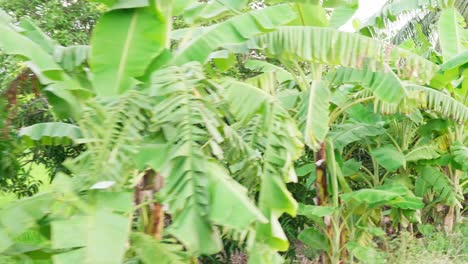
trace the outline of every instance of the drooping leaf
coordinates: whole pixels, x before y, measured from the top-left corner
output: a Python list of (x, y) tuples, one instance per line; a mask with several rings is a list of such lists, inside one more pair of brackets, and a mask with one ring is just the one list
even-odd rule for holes
[(295, 175), (293, 163), (299, 156), (302, 149), (302, 145), (300, 140), (300, 133), (297, 129), (291, 117), (276, 103), (270, 103), (266, 111), (267, 115), (264, 129), (267, 131), (266, 138), (267, 145), (262, 148), (264, 163), (261, 176), (261, 182), (259, 198), (259, 207), (264, 215), (269, 219), (269, 224), (257, 224), (256, 240), (261, 243), (269, 245), (271, 249), (279, 251), (286, 251), (289, 245), (289, 242), (280, 225), (278, 218), (284, 213), (295, 216), (297, 212), (297, 203), (285, 184), (287, 182), (293, 182), (297, 181), (297, 176)]
[(48, 145), (67, 145), (75, 143), (82, 137), (81, 131), (78, 126), (66, 123), (54, 122), (47, 123), (41, 123), (30, 126), (21, 128), (18, 135), (27, 145), (33, 146), (37, 144)]
[(466, 106), (449, 95), (441, 92), (434, 89), (422, 86), (414, 85), (406, 85), (406, 89), (410, 92), (420, 93), (419, 99), (417, 103), (421, 108), (430, 109), (434, 111), (438, 112), (445, 116), (449, 117), (460, 123), (466, 122), (468, 119), (468, 107)]
[(103, 15), (96, 26), (91, 42), (91, 54), (89, 62), (94, 75), (94, 82), (96, 93), (101, 96), (110, 96), (120, 94), (131, 88), (137, 84), (135, 78), (144, 74), (146, 69), (151, 62), (164, 48), (166, 41), (166, 21), (162, 18), (154, 13), (151, 9), (124, 9), (111, 11)]
[(382, 64), (387, 62), (390, 67), (399, 69), (403, 66), (399, 65), (403, 57), (405, 62), (404, 69), (399, 70), (399, 76), (410, 79), (417, 82), (427, 83), (433, 76), (438, 69), (435, 64), (421, 57), (406, 50), (369, 38), (351, 33), (343, 32), (329, 28), (294, 26), (284, 26), (277, 29), (276, 31), (262, 35), (249, 42), (248, 47), (252, 48), (265, 49), (269, 54), (285, 60), (302, 61), (310, 61), (324, 64), (356, 68), (360, 68), (363, 62), (367, 60), (372, 71), (385, 71)]
[(80, 117), (82, 110), (82, 101), (91, 96), (91, 92), (89, 90), (81, 88), (80, 84), (76, 80), (69, 79), (69, 80), (58, 82), (51, 84), (44, 89), (44, 93), (47, 95), (48, 100), (51, 105), (54, 112), (58, 117), (63, 119), (72, 117), (76, 119)]
[(290, 21), (294, 17), (294, 13), (288, 5), (277, 5), (236, 16), (214, 26), (193, 38), (176, 52), (173, 62), (178, 65), (193, 61), (205, 63), (211, 53), (218, 48), (243, 43), (249, 39), (262, 33), (274, 30), (277, 26), (282, 25)]
[(444, 59), (445, 62), (453, 58), (461, 52), (463, 51), (462, 40), (463, 35), (462, 31), (466, 24), (463, 20), (463, 18), (459, 13), (456, 8), (447, 8), (442, 11), (439, 19), (438, 28), (441, 48)]
[[(154, 117), (151, 123), (151, 131), (162, 131), (162, 136), (168, 144), (167, 154), (161, 167), (160, 173), (167, 176), (161, 193), (162, 201), (170, 206), (168, 211), (172, 216), (172, 222), (166, 231), (178, 239), (187, 249), (191, 255), (208, 254), (213, 254), (222, 249), (222, 243), (218, 227), (214, 225), (209, 217), (212, 192), (213, 167), (220, 166), (207, 153), (203, 152), (200, 144), (208, 141), (212, 135), (214, 144), (220, 143), (217, 132), (220, 123), (205, 101), (199, 99), (193, 89), (199, 85), (199, 81), (203, 78), (200, 64), (194, 63), (178, 67), (171, 67), (160, 69), (152, 74), (148, 93), (156, 100), (163, 98), (154, 108)], [(226, 173), (222, 170), (215, 169), (219, 173)], [(210, 129), (200, 129), (200, 127), (210, 127)]]
[(53, 54), (55, 48), (58, 44), (57, 42), (53, 40), (48, 36), (34, 24), (31, 20), (27, 19), (28, 20), (22, 20), (19, 25), (22, 29), (21, 34), (25, 36), (40, 46), (43, 50), (49, 54)]
[(299, 126), (303, 132), (304, 137), (304, 141), (310, 148), (315, 150), (319, 148), (320, 143), (324, 141), (329, 129), (328, 122), (329, 124), (329, 102), (331, 95), (327, 83), (319, 81), (313, 81), (308, 91), (303, 96), (298, 115), (300, 122)]
[[(278, 100), (263, 90), (251, 85), (237, 82), (224, 82), (227, 86), (225, 94), (231, 111), (238, 121), (248, 123), (254, 119), (259, 129), (248, 132), (248, 136), (245, 140), (257, 147), (262, 154), (263, 166), (260, 173), (261, 177), (259, 200), (259, 208), (270, 222), (265, 224), (259, 223), (256, 230), (256, 247), (269, 246), (269, 251), (276, 250), (287, 250), (289, 243), (278, 221), (278, 217), (284, 213), (296, 215), (297, 203), (287, 189), (285, 183), (297, 180), (294, 170), (293, 161), (298, 158), (302, 146), (299, 140), (300, 134), (290, 116), (283, 108)], [(266, 141), (255, 141), (259, 135), (266, 138)], [(250, 103), (246, 103), (248, 99)]]
[(269, 94), (276, 94), (277, 87), (279, 82), (276, 77), (276, 73), (274, 72), (265, 72), (267, 73), (260, 74), (253, 77), (245, 80), (245, 83), (252, 85), (261, 89), (265, 91)]
[(405, 88), (398, 77), (389, 69), (385, 72), (381, 71), (376, 72), (365, 66), (360, 69), (346, 68), (342, 67), (338, 69), (334, 77), (334, 83), (354, 83), (370, 89), (382, 101), (390, 103), (398, 103), (406, 96), (406, 92)]
[[(220, 133), (222, 122), (208, 101), (200, 99), (201, 89), (194, 92), (194, 88), (203, 85), (204, 78), (201, 63), (191, 63), (180, 67), (174, 66), (161, 69), (153, 73), (148, 93), (156, 100), (163, 98), (154, 109), (154, 118), (151, 124), (152, 131), (162, 131), (161, 137), (165, 138), (168, 153), (159, 166), (162, 175), (167, 175), (164, 188), (160, 191), (163, 201), (169, 205), (169, 211), (172, 215), (172, 222), (167, 231), (178, 239), (188, 250), (191, 255), (212, 254), (219, 252), (222, 248), (221, 235), (218, 226), (226, 227), (235, 232), (241, 232), (257, 222), (266, 222), (265, 218), (247, 196), (245, 189), (231, 179), (229, 173), (212, 155), (223, 155), (223, 151), (219, 145), (224, 140)], [(211, 152), (202, 150), (204, 143), (211, 146)], [(153, 164), (161, 162), (156, 160)]]
[(19, 33), (10, 25), (1, 21), (0, 22), (0, 35), (2, 36), (0, 39), (0, 48), (7, 54), (14, 55), (18, 55), (24, 58), (27, 62), (28, 67), (32, 70), (43, 84), (48, 84), (57, 81), (64, 80), (65, 77), (61, 67), (54, 61), (52, 56), (50, 55), (37, 44)]
[(227, 174), (222, 167), (211, 164), (209, 168), (217, 177), (212, 179), (212, 200), (209, 218), (215, 223), (239, 230), (244, 230), (255, 221), (265, 223), (268, 221), (260, 212), (248, 198), (247, 193), (245, 188), (227, 176)]

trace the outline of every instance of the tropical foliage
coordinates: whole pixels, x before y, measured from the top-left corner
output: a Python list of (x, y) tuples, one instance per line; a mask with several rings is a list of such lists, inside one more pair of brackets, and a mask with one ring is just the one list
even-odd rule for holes
[[(237, 1), (95, 0), (85, 8), (102, 11), (93, 29), (94, 20), (79, 22), (92, 32), (88, 45), (87, 35), (56, 42), (61, 35), (43, 31), (30, 20), (18, 21), (20, 13), (0, 11), (0, 50), (12, 60), (21, 63), (32, 78), (23, 86), (32, 85), (50, 109), (50, 118), (26, 124), (12, 123), (11, 111), (16, 105), (17, 96), (8, 97), (12, 90), (5, 89), (7, 116), (0, 116), (3, 130), (0, 171), (5, 183), (12, 181), (3, 175), (22, 169), (20, 164), (8, 165), (13, 150), (22, 154), (38, 147), (75, 148), (76, 152), (60, 160), (61, 170), (54, 171), (51, 189), (10, 203), (0, 210), (0, 253), (6, 261), (24, 263), (192, 263), (213, 261), (215, 255), (227, 263), (233, 247), (247, 254), (249, 263), (283, 263), (299, 243), (317, 252), (312, 258), (321, 263), (384, 262), (384, 248), (377, 245), (383, 236), (408, 231), (414, 236), (427, 234), (428, 224), (450, 233), (455, 225), (462, 221), (468, 171), (468, 153), (465, 124), (468, 118), (467, 45), (465, 22), (451, 1), (405, 1), (405, 5), (392, 1), (355, 33), (338, 30), (356, 13), (359, 1)], [(413, 10), (430, 10), (438, 16), (436, 43), (421, 30), (398, 46), (391, 43), (391, 31), (385, 32), (385, 22)], [(5, 142), (14, 137), (15, 148)]]

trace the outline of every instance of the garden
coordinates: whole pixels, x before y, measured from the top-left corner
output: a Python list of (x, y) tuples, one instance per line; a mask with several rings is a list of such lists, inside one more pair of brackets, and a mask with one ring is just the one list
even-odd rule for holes
[(0, 0), (0, 263), (63, 264), (213, 264), (217, 263), (252, 264), (439, 263), (468, 264), (468, 226), (465, 218), (468, 189), (468, 65), (468, 0), (380, 0), (376, 13), (369, 10), (372, 1), (341, 0)]

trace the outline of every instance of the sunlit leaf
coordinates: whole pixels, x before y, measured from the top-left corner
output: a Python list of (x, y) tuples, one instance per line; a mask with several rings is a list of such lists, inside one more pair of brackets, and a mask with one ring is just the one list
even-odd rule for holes
[(166, 22), (149, 9), (125, 9), (121, 10), (114, 10), (103, 15), (96, 26), (93, 35), (91, 43), (91, 54), (89, 62), (94, 75), (94, 82), (96, 93), (103, 96), (110, 96), (120, 94), (131, 88), (138, 83), (135, 78), (144, 74), (147, 67), (152, 61), (164, 48), (166, 41)]

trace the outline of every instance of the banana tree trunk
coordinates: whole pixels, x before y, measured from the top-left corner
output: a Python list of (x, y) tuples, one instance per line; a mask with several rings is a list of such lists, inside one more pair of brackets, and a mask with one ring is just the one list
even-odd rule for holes
[(163, 187), (164, 181), (163, 177), (151, 169), (145, 171), (140, 183), (135, 188), (135, 203), (137, 207), (140, 207), (139, 212), (140, 221), (143, 229), (147, 234), (151, 235), (157, 239), (161, 239), (162, 237), (164, 226), (164, 210), (163, 205), (154, 201), (155, 194)]
[[(317, 195), (315, 199), (316, 205), (321, 206), (325, 206), (328, 202), (327, 184), (326, 157), (326, 143), (322, 142), (316, 156), (316, 178), (315, 187), (317, 191)], [(333, 238), (333, 230), (330, 217), (325, 215), (324, 220), (327, 227), (327, 232), (330, 238)], [(330, 259), (324, 251), (319, 258), (319, 263), (323, 264), (330, 263)]]
[(321, 143), (319, 151), (317, 152), (316, 161), (316, 181), (315, 186), (317, 191), (316, 204), (319, 206), (326, 205), (327, 203), (327, 188), (326, 165), (326, 150), (325, 143)]

